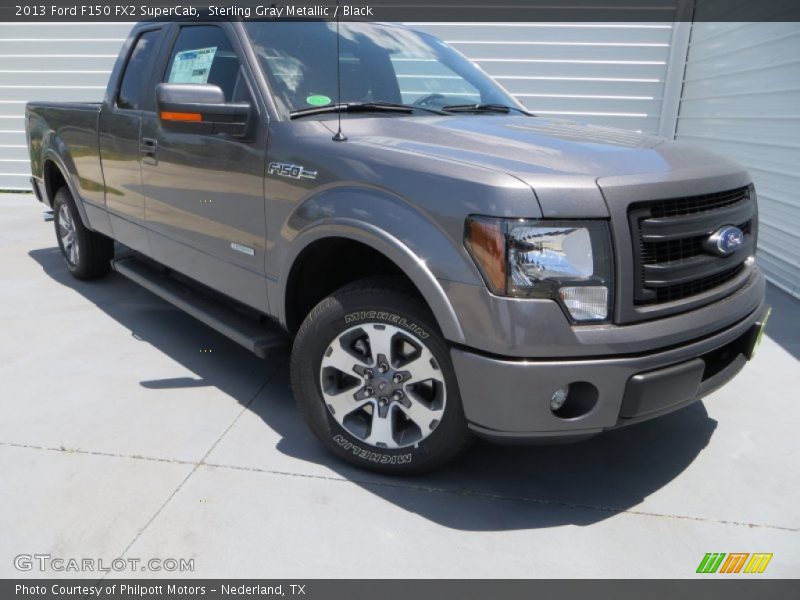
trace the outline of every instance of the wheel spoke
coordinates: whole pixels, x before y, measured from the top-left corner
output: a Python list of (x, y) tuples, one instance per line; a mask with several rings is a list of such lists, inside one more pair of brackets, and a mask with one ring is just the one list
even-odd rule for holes
[(429, 349), (423, 348), (419, 356), (401, 367), (402, 371), (406, 371), (411, 375), (406, 384), (411, 384), (418, 383), (429, 380), (443, 382), (443, 374), (440, 369), (433, 367), (432, 362), (433, 357)]
[(411, 394), (407, 394), (408, 402), (404, 404), (402, 403), (398, 404), (399, 409), (403, 411), (406, 416), (418, 426), (423, 433), (430, 431), (432, 422), (439, 419), (440, 421), (444, 411), (443, 408), (439, 409), (432, 409), (413, 397)]
[(345, 417), (364, 406), (372, 401), (371, 399), (356, 400), (353, 396), (352, 389), (334, 394), (323, 392), (326, 404), (333, 410), (334, 418), (342, 425)]
[(374, 361), (378, 355), (383, 354), (391, 364), (393, 360), (392, 347), (392, 340), (396, 331), (388, 326), (378, 325), (371, 325), (364, 329), (367, 333), (369, 340), (371, 353)]
[(394, 432), (395, 412), (394, 408), (390, 406), (384, 417), (380, 416), (380, 412), (376, 407), (373, 412), (369, 435), (364, 441), (375, 446), (382, 445), (388, 448), (397, 448), (398, 446), (394, 439)]
[(349, 353), (342, 348), (338, 338), (331, 343), (331, 350), (330, 354), (323, 356), (321, 366), (322, 368), (331, 367), (349, 375), (358, 376), (354, 368), (358, 366), (365, 367), (369, 366), (367, 362)]

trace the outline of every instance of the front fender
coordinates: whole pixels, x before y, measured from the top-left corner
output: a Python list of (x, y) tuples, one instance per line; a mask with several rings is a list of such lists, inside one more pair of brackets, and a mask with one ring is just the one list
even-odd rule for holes
[(446, 339), (458, 343), (464, 343), (464, 334), (459, 319), (445, 293), (439, 280), (448, 280), (482, 286), (480, 274), (463, 249), (460, 238), (455, 242), (452, 235), (436, 225), (432, 217), (423, 213), (403, 199), (380, 190), (337, 188), (309, 199), (294, 211), (284, 224), (280, 233), (281, 243), (276, 244), (276, 264), (281, 266), (269, 301), (284, 327), (287, 321), (285, 301), (289, 279), (295, 261), (309, 245), (320, 240), (333, 237), (348, 239), (362, 243), (384, 255), (409, 277), (429, 305)]

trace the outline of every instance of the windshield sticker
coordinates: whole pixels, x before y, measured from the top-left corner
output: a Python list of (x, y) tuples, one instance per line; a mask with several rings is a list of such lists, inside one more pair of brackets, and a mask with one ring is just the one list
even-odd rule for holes
[(322, 95), (311, 95), (306, 98), (306, 102), (310, 105), (315, 106), (322, 106), (330, 104), (333, 101), (328, 96)]
[(168, 82), (177, 83), (206, 84), (209, 76), (211, 67), (218, 47), (208, 47), (199, 49), (189, 50), (178, 52), (174, 58), (169, 77)]

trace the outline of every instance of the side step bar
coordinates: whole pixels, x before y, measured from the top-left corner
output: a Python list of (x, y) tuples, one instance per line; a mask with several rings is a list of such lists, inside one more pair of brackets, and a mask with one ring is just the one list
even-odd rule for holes
[(133, 256), (125, 256), (111, 262), (114, 270), (187, 313), (263, 358), (275, 351), (286, 349), (289, 345), (288, 335), (276, 328), (271, 328), (228, 307), (221, 302), (186, 285)]

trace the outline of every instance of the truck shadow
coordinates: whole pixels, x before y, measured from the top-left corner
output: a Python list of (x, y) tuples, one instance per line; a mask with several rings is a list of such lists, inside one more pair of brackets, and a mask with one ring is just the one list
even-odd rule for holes
[[(389, 478), (352, 468), (333, 457), (313, 438), (295, 407), (288, 384), (287, 353), (264, 362), (133, 283), (116, 274), (97, 282), (79, 282), (67, 274), (57, 248), (31, 250), (29, 254), (53, 280), (76, 291), (139, 338), (194, 373), (196, 377), (150, 380), (145, 372), (141, 374), (142, 394), (158, 394), (162, 389), (212, 386), (239, 401), (281, 437), (276, 449), (286, 456), (275, 458), (266, 446), (262, 456), (247, 456), (245, 466), (271, 472), (293, 471), (328, 478), (339, 477), (356, 484), (383, 499), (442, 526), (469, 531), (495, 531), (550, 527), (568, 524), (588, 525), (635, 508), (643, 499), (669, 483), (691, 464), (709, 441), (716, 427), (701, 402), (646, 424), (613, 431), (577, 444), (525, 447), (503, 447), (477, 442), (460, 461), (435, 473), (413, 478)], [(275, 374), (256, 398), (242, 393), (241, 379), (251, 377), (256, 388), (267, 380), (267, 372)], [(198, 352), (198, 336), (214, 348), (216, 359), (211, 361)], [(242, 442), (243, 453), (260, 452)], [(265, 428), (265, 438), (274, 435)]]

